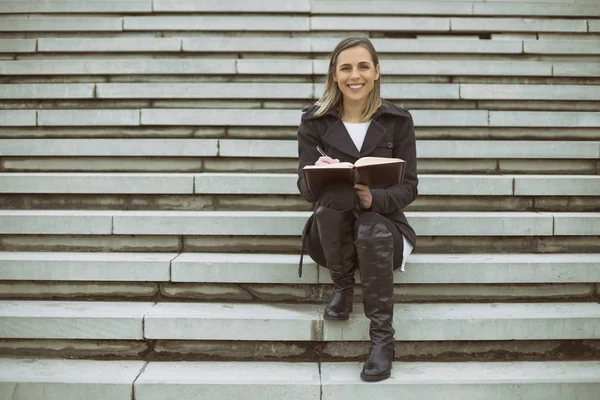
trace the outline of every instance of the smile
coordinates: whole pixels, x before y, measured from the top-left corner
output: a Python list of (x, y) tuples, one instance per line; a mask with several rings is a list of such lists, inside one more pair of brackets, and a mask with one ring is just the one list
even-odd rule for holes
[(354, 89), (359, 89), (363, 87), (365, 85), (363, 84), (351, 84), (347, 85), (349, 88)]

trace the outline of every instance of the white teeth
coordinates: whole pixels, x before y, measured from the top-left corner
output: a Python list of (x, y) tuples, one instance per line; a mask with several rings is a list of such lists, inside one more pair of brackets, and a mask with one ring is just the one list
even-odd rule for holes
[(350, 88), (355, 89), (361, 88), (363, 85), (364, 84), (359, 84), (357, 85), (348, 85)]

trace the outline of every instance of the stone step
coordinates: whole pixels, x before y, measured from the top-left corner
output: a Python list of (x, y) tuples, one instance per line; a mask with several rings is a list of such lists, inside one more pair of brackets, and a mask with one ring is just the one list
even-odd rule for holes
[(236, 31), (247, 32), (307, 32), (311, 30), (309, 16), (285, 15), (266, 16), (262, 15), (229, 15), (225, 18), (220, 15), (169, 16), (161, 15), (159, 16), (126, 16), (122, 18), (123, 26), (122, 31), (191, 31), (224, 32)]
[[(98, 211), (63, 210), (0, 210), (0, 234), (16, 235), (194, 235), (237, 236), (241, 235), (274, 236), (299, 236), (311, 212), (275, 211), (120, 211), (116, 210)], [(406, 215), (412, 227), (422, 236), (533, 236), (598, 235), (600, 231), (600, 212), (567, 213), (555, 212), (538, 213), (532, 212), (407, 212)]]
[[(220, 53), (226, 52), (237, 53), (309, 53), (313, 52), (328, 53), (335, 47), (340, 38), (323, 38), (317, 37), (295, 38), (270, 36), (265, 38), (245, 37), (232, 37), (211, 35), (203, 38), (186, 37), (156, 38), (139, 37), (127, 38), (37, 38), (37, 52), (146, 52), (197, 52)], [(461, 40), (460, 37), (452, 41), (437, 39), (370, 39), (379, 53), (414, 53), (521, 54), (523, 50), (522, 40), (493, 41), (487, 40)], [(577, 46), (578, 52), (586, 55), (590, 50), (583, 46)], [(25, 48), (30, 52), (35, 52), (35, 40)], [(11, 49), (25, 44), (15, 43)], [(6, 46), (12, 43), (7, 38)], [(570, 54), (574, 50), (564, 49)]]
[[(322, 320), (323, 305), (308, 304), (194, 303), (163, 302), (159, 303), (39, 301), (0, 301), (0, 339), (125, 339), (287, 341), (368, 341), (369, 324), (363, 313), (361, 305), (356, 304), (349, 320), (345, 322)], [(396, 340), (430, 341), (453, 340), (457, 341), (600, 339), (600, 303), (479, 303), (424, 304), (408, 303), (395, 305), (394, 324), (397, 328)]]
[(362, 367), (362, 363), (322, 363), (321, 368), (322, 400), (360, 399), (375, 396), (384, 399), (396, 399), (400, 392), (402, 399), (410, 400), (475, 399), (498, 400), (559, 400), (567, 398), (583, 400), (592, 400), (597, 398), (597, 394), (600, 389), (600, 361), (579, 361), (575, 362), (492, 362), (442, 363), (394, 363), (391, 378), (384, 383), (376, 386), (358, 379)]
[(585, 17), (600, 16), (598, 8), (590, 4), (573, 4), (575, 2), (561, 1), (568, 4), (547, 4), (537, 1), (532, 1), (521, 3), (515, 2), (508, 5), (504, 2), (497, 4), (478, 1), (440, 1), (436, 0), (420, 2), (380, 0), (374, 1), (371, 7), (366, 7), (358, 2), (348, 2), (348, 5), (340, 9), (340, 2), (334, 1), (314, 1), (311, 8), (311, 14), (352, 14), (356, 15), (379, 14), (384, 10), (386, 15), (420, 15), (503, 16), (530, 16), (534, 17), (551, 16), (560, 17), (564, 16)]
[[(313, 99), (324, 90), (324, 84), (282, 83), (112, 83), (98, 84), (3, 84), (0, 99), (158, 99), (302, 99), (306, 100)], [(600, 87), (592, 85), (512, 85), (490, 84), (400, 84), (389, 83), (382, 87), (382, 96), (387, 99), (400, 100), (414, 99), (451, 100), (528, 100), (595, 101), (600, 100)]]
[[(310, 76), (317, 75), (322, 76), (327, 73), (329, 60), (281, 59), (122, 59), (96, 59), (16, 60), (0, 61), (0, 74), (18, 76), (38, 75), (42, 76), (65, 75), (167, 75), (171, 76), (184, 75), (236, 75), (240, 76), (251, 75), (287, 76), (294, 75)], [(458, 60), (424, 60), (418, 59), (386, 60), (382, 59), (381, 69), (382, 74), (390, 76), (430, 76), (519, 77), (596, 77), (600, 76), (600, 69), (597, 62), (574, 61), (522, 61), (462, 59)]]
[[(141, 282), (148, 281), (152, 282), (171, 281), (171, 262), (180, 254), (176, 253), (134, 253), (70, 252), (0, 252), (0, 276), (2, 280), (40, 280), (63, 281), (114, 281)], [(310, 265), (309, 259), (306, 264)]]
[(523, 40), (523, 52), (527, 54), (567, 54), (571, 55), (580, 54), (596, 55), (600, 54), (600, 43), (596, 40), (592, 40), (590, 44), (588, 40)]
[[(129, 0), (125, 2), (118, 0), (105, 0), (101, 2), (93, 0), (45, 0), (40, 2), (39, 0), (20, 0), (18, 1), (4, 1), (0, 2), (0, 14), (5, 13), (9, 14), (18, 13), (32, 13), (36, 14), (41, 13), (121, 13), (143, 13), (152, 11), (152, 0)], [(256, 0), (250, 1), (255, 2)]]
[(0, 53), (32, 53), (36, 52), (36, 39), (0, 39)]
[[(304, 284), (332, 283), (327, 269), (318, 267), (307, 255), (305, 259), (302, 278), (298, 277), (297, 270), (299, 255), (269, 254), (203, 253), (95, 253), (61, 252), (0, 252), (0, 275), (3, 280), (42, 281), (93, 281), (138, 282), (142, 281), (163, 282), (214, 283)], [(586, 253), (570, 254), (414, 254), (407, 260), (406, 272), (393, 275), (396, 284), (486, 284), (591, 283), (600, 282), (600, 254)], [(356, 277), (359, 283), (361, 278), (357, 272)]]
[(88, 339), (121, 339), (140, 340), (144, 338), (143, 321), (145, 314), (152, 308), (154, 303), (146, 302), (67, 302), (53, 301), (49, 302), (35, 301), (0, 301), (0, 338), (23, 338)]
[[(586, 20), (575, 20), (554, 18), (550, 19), (501, 18), (445, 17), (416, 17), (380, 16), (310, 16), (310, 31), (347, 31), (349, 26), (358, 31), (414, 32), (534, 32), (538, 33), (547, 32), (567, 32), (571, 33), (582, 32), (588, 32)], [(594, 13), (599, 13), (596, 9)]]
[[(74, 53), (119, 52), (133, 53), (146, 52), (192, 52), (227, 53), (329, 53), (340, 39), (312, 37), (302, 38), (277, 37), (269, 38), (210, 36), (199, 38), (188, 37), (150, 38), (141, 35), (140, 37), (110, 38), (38, 38), (36, 47), (36, 39), (0, 39), (0, 51), (8, 53)], [(594, 40), (492, 40), (464, 39), (459, 36), (453, 40), (429, 38), (405, 39), (370, 39), (382, 57), (382, 61), (387, 58), (386, 54), (436, 53), (441, 54), (564, 54), (596, 55), (600, 53), (600, 49)]]
[(241, 3), (236, 1), (226, 0), (211, 2), (192, 0), (132, 0), (125, 2), (118, 0), (108, 0), (101, 3), (94, 0), (75, 1), (71, 0), (47, 0), (40, 4), (38, 0), (20, 0), (19, 2), (7, 1), (0, 4), (0, 13), (138, 13), (189, 12), (232, 12), (291, 13), (301, 13), (310, 11), (310, 2), (306, 0), (298, 0), (291, 3), (274, 3), (263, 0), (254, 0)]
[[(65, 210), (0, 210), (0, 234), (19, 235), (215, 235), (299, 236), (311, 212), (277, 211), (121, 211), (117, 210), (95, 211)], [(600, 235), (600, 212), (582, 212), (578, 213), (556, 212), (405, 212), (409, 222), (420, 236), (575, 236)]]
[[(297, 174), (239, 173), (163, 174), (159, 173), (0, 173), (0, 193), (24, 194), (28, 193), (47, 194), (212, 194), (239, 195), (274, 194), (283, 195), (299, 195), (296, 184)], [(553, 175), (419, 175), (419, 196), (600, 196), (600, 176)]]
[(560, 400), (566, 398), (582, 400), (595, 400), (600, 386), (600, 361), (496, 362), (394, 362), (391, 379), (382, 384), (365, 383), (359, 379), (362, 363), (354, 362), (335, 363), (297, 362), (233, 362), (211, 361), (199, 362), (109, 361), (5, 358), (0, 361), (0, 388), (3, 393), (17, 393), (17, 400), (42, 398), (46, 400), (81, 399), (110, 400), (159, 400), (180, 398), (259, 399), (324, 400), (350, 400), (375, 396), (384, 399), (396, 398), (399, 392), (406, 400), (462, 398), (483, 398), (491, 400)]
[(153, 0), (153, 11), (162, 13), (167, 12), (174, 12), (178, 13), (185, 12), (220, 12), (235, 13), (242, 12), (253, 13), (257, 12), (266, 13), (309, 13), (311, 5), (309, 0), (302, 0), (291, 2), (278, 2), (274, 3), (268, 0), (254, 0), (243, 2), (232, 0), (218, 1), (214, 2), (210, 1), (188, 0)]
[[(297, 140), (225, 139), (141, 139), (137, 138), (125, 139), (60, 139), (0, 139), (0, 156), (7, 157), (41, 156), (50, 157), (123, 157), (127, 156), (138, 157), (186, 157), (263, 158), (286, 158), (298, 160)], [(553, 159), (586, 159), (597, 160), (600, 156), (600, 141), (583, 141), (475, 140), (418, 140), (416, 146), (419, 159)], [(224, 118), (228, 115), (234, 116), (234, 113), (223, 113)]]
[[(165, 157), (109, 156), (78, 156), (56, 157), (47, 156), (7, 157), (0, 156), (0, 165), (4, 173), (14, 172), (19, 173), (29, 172), (36, 173), (58, 172), (63, 173), (153, 173), (253, 173), (296, 173), (298, 165), (297, 158), (266, 158), (252, 157), (236, 159), (228, 157), (189, 157), (169, 156)], [(598, 175), (599, 165), (598, 159), (591, 158), (579, 159), (514, 159), (496, 158), (474, 159), (465, 158), (453, 159), (441, 157), (437, 159), (420, 157), (417, 168), (419, 175), (428, 174), (486, 174), (490, 176), (505, 174), (583, 175), (588, 176)], [(567, 202), (558, 204), (550, 204), (538, 209), (558, 211), (596, 211), (593, 209), (567, 208)], [(504, 208), (495, 209), (494, 203), (490, 202), (487, 207), (482, 203), (483, 208), (459, 209), (465, 211), (496, 211)], [(535, 209), (533, 202), (525, 207), (522, 202), (513, 211)], [(100, 208), (106, 207), (108, 203), (103, 203)], [(51, 135), (54, 131), (45, 131)]]
[(365, 8), (351, 2), (341, 11), (337, 1), (317, 1), (312, 3), (307, 0), (297, 1), (292, 4), (283, 3), (274, 5), (270, 2), (263, 0), (255, 0), (242, 3), (230, 0), (215, 2), (207, 2), (195, 0), (136, 0), (126, 4), (114, 0), (99, 4), (94, 1), (46, 1), (41, 6), (34, 0), (24, 0), (17, 2), (8, 1), (0, 5), (0, 13), (137, 13), (194, 12), (209, 13), (216, 12), (239, 13), (300, 13), (323, 14), (379, 14), (383, 8), (387, 11), (387, 15), (459, 15), (468, 16), (472, 15), (497, 16), (533, 16), (537, 17), (554, 16), (568, 16), (591, 17), (600, 15), (597, 9), (590, 4), (575, 4), (569, 1), (561, 1), (568, 4), (546, 4), (536, 1), (523, 4), (515, 3), (508, 7), (503, 4), (487, 4), (478, 0), (472, 1), (463, 0), (462, 2), (436, 0), (427, 2), (401, 1), (375, 1), (372, 7)]
[(132, 385), (147, 364), (143, 361), (105, 361), (83, 360), (34, 359), (16, 358), (0, 358), (0, 399), (25, 400), (41, 399), (48, 400), (69, 400), (73, 399), (90, 400), (132, 400)]
[(123, 31), (123, 18), (118, 16), (67, 16), (24, 15), (12, 16), (0, 16), (0, 31), (3, 32), (119, 32)]
[(83, 17), (76, 15), (70, 16), (54, 16), (48, 15), (38, 16), (0, 16), (0, 31), (7, 32), (86, 32), (95, 31), (110, 32), (147, 31), (195, 31), (216, 32), (240, 31), (244, 32), (251, 31), (263, 32), (267, 31), (292, 32), (290, 31), (306, 32), (310, 30), (310, 20), (308, 16), (298, 16), (230, 15), (225, 18), (218, 15), (188, 16), (103, 16)]
[(321, 395), (320, 369), (317, 363), (300, 362), (296, 363), (276, 362), (194, 362), (190, 363), (180, 362), (168, 363), (167, 362), (150, 363), (133, 385), (135, 399), (144, 400), (157, 400), (182, 398), (193, 399), (233, 399), (238, 398), (252, 400), (260, 399), (325, 400)]

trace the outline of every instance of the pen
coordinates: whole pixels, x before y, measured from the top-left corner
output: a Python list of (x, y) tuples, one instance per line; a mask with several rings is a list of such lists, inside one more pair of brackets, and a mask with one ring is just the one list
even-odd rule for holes
[(326, 153), (318, 146), (316, 146), (317, 151), (323, 156), (326, 157), (328, 157)]

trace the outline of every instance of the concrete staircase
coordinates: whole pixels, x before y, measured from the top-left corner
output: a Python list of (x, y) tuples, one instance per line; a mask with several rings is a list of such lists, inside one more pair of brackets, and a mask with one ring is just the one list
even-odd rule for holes
[[(596, 399), (600, 390), (600, 6), (599, 0), (475, 1), (331, 1), (66, 0), (0, 1), (0, 399), (284, 399), (491, 399)], [(420, 197), (406, 211), (419, 239), (404, 273), (395, 276), (397, 358), (391, 379), (376, 385), (359, 381), (359, 369), (368, 351), (368, 325), (360, 307), (361, 293), (357, 289), (355, 313), (348, 322), (323, 321), (322, 310), (332, 287), (327, 271), (308, 259), (302, 279), (297, 276), (301, 229), (312, 207), (300, 199), (296, 187), (297, 148), (295, 137), (301, 109), (315, 101), (322, 91), (328, 55), (340, 38), (354, 34), (369, 36), (381, 55), (383, 96), (410, 109), (417, 127)]]

